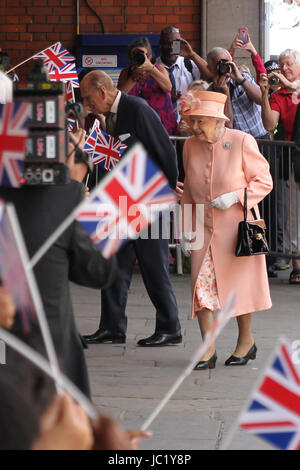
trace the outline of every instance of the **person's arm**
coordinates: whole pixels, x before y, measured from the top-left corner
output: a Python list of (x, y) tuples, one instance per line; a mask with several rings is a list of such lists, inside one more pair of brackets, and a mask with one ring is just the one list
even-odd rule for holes
[(262, 99), (262, 93), (260, 87), (250, 81), (245, 77), (242, 74), (238, 69), (235, 63), (233, 62), (228, 62), (231, 66), (231, 71), (230, 76), (238, 85), (242, 85), (248, 96), (250, 100), (254, 101), (256, 104), (261, 105)]
[(261, 103), (262, 111), (262, 119), (265, 129), (271, 132), (275, 129), (280, 117), (279, 111), (273, 110), (271, 108), (269, 100), (269, 91), (270, 87), (268, 78), (266, 74), (261, 74), (259, 84), (261, 89), (262, 95), (262, 105)]
[(149, 60), (150, 64), (150, 65), (146, 65), (145, 69), (154, 79), (157, 82), (164, 93), (170, 93), (172, 89), (172, 85), (167, 70), (161, 65), (153, 65)]
[(180, 54), (181, 56), (190, 58), (195, 63), (199, 70), (202, 78), (207, 79), (205, 80), (211, 81), (213, 77), (211, 73), (208, 68), (207, 62), (198, 54), (194, 51), (192, 47), (186, 40), (182, 39), (180, 39), (181, 45), (181, 49)]
[[(270, 175), (269, 165), (265, 157), (260, 152), (256, 141), (253, 136), (245, 133), (242, 145), (242, 154), (243, 168), (247, 185), (247, 203), (248, 209), (252, 208), (265, 198), (271, 191), (273, 187), (273, 182), (271, 174)], [(236, 192), (242, 205), (244, 205), (244, 188), (236, 189)]]
[(112, 283), (114, 281), (117, 269), (117, 265), (115, 257), (105, 259), (98, 248), (92, 241), (89, 235), (80, 222), (75, 221), (72, 228), (73, 232), (69, 252), (69, 280), (79, 285), (97, 289), (109, 287)]

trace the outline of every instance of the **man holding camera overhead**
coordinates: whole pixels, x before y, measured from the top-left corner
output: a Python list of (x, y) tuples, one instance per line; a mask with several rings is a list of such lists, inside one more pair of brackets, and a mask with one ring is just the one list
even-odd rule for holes
[(212, 75), (213, 79), (213, 83), (208, 90), (224, 93), (227, 97), (225, 108), (225, 113), (230, 120), (227, 124), (227, 127), (238, 129), (248, 133), (257, 139), (261, 139), (268, 138), (268, 133), (263, 125), (261, 115), (261, 107), (262, 97), (260, 88), (249, 74), (245, 72), (240, 72), (237, 66), (232, 60), (230, 53), (227, 50), (220, 47), (215, 47), (207, 54), (207, 61), (208, 69)]
[(172, 90), (171, 92), (174, 109), (176, 109), (178, 100), (192, 82), (200, 79), (200, 74), (205, 78), (210, 78), (211, 76), (206, 63), (193, 49), (189, 43), (181, 37), (179, 29), (172, 26), (168, 26), (161, 31), (160, 42), (161, 56), (156, 59), (156, 64), (164, 66), (168, 72), (172, 86)]

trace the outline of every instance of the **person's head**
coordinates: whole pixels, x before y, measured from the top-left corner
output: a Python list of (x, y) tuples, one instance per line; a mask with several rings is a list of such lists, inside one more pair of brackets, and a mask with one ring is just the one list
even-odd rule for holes
[[(220, 60), (227, 61), (232, 61), (232, 58), (230, 54), (226, 49), (219, 47), (215, 47), (208, 53), (207, 58), (207, 62), (209, 71), (212, 73), (214, 79), (220, 75), (218, 68), (218, 64)], [(226, 75), (230, 76), (229, 75), (228, 72)]]
[(221, 93), (206, 91), (191, 90), (184, 95), (181, 100), (182, 117), (189, 126), (195, 135), (199, 140), (213, 143), (218, 141), (224, 132), (225, 122), (229, 120), (224, 113), (224, 108), (227, 96)]
[(238, 70), (242, 73), (246, 73), (251, 76), (251, 72), (248, 66), (244, 64), (243, 64), (239, 66), (238, 65)]
[(160, 40), (161, 57), (164, 63), (169, 66), (173, 65), (176, 61), (178, 57), (178, 54), (172, 54), (173, 46), (173, 40), (180, 40), (180, 34), (179, 29), (172, 26), (168, 26), (161, 31)]
[(150, 43), (147, 37), (140, 37), (131, 43), (128, 48), (128, 56), (131, 63), (133, 63), (133, 53), (137, 50), (143, 51), (143, 53), (147, 56), (150, 61), (152, 57), (152, 48)]
[[(0, 450), (31, 450), (40, 435), (40, 419), (49, 406), (55, 393), (54, 382), (21, 355), (13, 350), (9, 347), (6, 348), (6, 365), (1, 369), (0, 380)], [(39, 340), (34, 332), (31, 340), (33, 345), (40, 345)]]
[(114, 101), (118, 91), (115, 87), (112, 80), (105, 72), (98, 70), (91, 72), (84, 76), (80, 84), (80, 88), (82, 99), (83, 106), (90, 112), (94, 114), (98, 114), (105, 113), (109, 112)]
[(204, 80), (195, 80), (191, 83), (190, 83), (187, 89), (188, 90), (193, 90), (206, 91), (209, 86), (209, 84)]
[(279, 65), (281, 73), (285, 76), (285, 78), (291, 82), (295, 81), (300, 79), (300, 52), (296, 50), (292, 49), (287, 49), (279, 55)]

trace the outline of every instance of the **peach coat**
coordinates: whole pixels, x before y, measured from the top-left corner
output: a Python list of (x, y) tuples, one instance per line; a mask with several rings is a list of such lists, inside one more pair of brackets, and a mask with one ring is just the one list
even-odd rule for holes
[[(210, 245), (215, 271), (218, 296), (222, 307), (230, 291), (234, 290), (237, 296), (236, 311), (235, 316), (271, 308), (271, 303), (265, 256), (261, 255), (249, 257), (235, 257), (235, 249), (237, 240), (238, 224), (243, 218), (244, 188), (247, 187), (248, 195), (248, 220), (253, 219), (250, 209), (254, 207), (257, 217), (260, 217), (257, 205), (271, 190), (273, 186), (268, 163), (259, 150), (255, 139), (250, 135), (240, 131), (226, 128), (222, 139), (214, 144), (202, 142), (193, 136), (187, 139), (184, 145), (183, 156), (185, 172), (184, 190), (181, 204), (204, 204), (204, 241), (202, 249), (192, 251), (191, 260), (191, 278), (193, 301), (192, 317), (195, 317), (194, 306), (195, 284), (206, 253)], [(235, 204), (225, 211), (209, 207), (212, 200), (221, 195), (235, 190), (240, 198), (240, 203)]]

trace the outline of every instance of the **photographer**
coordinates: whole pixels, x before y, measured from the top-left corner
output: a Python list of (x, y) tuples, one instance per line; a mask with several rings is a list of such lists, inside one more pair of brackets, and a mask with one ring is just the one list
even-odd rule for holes
[(120, 75), (117, 88), (122, 91), (126, 92), (130, 95), (144, 98), (152, 108), (156, 111), (160, 118), (169, 135), (176, 135), (177, 131), (177, 124), (170, 93), (172, 88), (168, 73), (162, 65), (155, 65), (151, 62), (152, 54), (152, 50), (149, 41), (146, 37), (141, 37), (136, 40), (129, 46), (128, 53), (131, 65), (123, 70)]
[[(296, 123), (296, 116), (299, 99), (297, 92), (298, 82), (300, 79), (300, 53), (296, 50), (288, 49), (279, 54), (279, 63), (280, 71), (274, 71), (267, 75), (262, 73), (259, 84), (262, 92), (262, 117), (264, 125), (269, 131), (273, 131), (281, 119), (283, 125), (284, 140), (288, 141), (297, 140), (298, 126)], [(297, 252), (299, 249), (300, 234), (298, 224), (299, 216), (296, 212), (296, 208), (300, 209), (300, 201), (299, 192), (295, 187), (295, 192), (291, 189), (295, 186), (294, 175), (287, 181), (291, 188), (287, 193), (296, 194), (296, 200), (290, 200), (292, 220), (287, 222), (286, 226), (289, 231), (292, 227), (292, 233), (287, 233), (287, 237), (292, 244), (293, 251)], [(300, 261), (293, 258), (293, 269), (290, 275), (289, 282), (292, 284), (300, 284)], [(269, 99), (270, 81), (274, 76), (282, 87), (273, 92)]]
[(240, 72), (237, 66), (232, 60), (230, 53), (225, 49), (218, 47), (211, 50), (208, 54), (207, 59), (208, 68), (212, 74), (213, 78), (213, 83), (208, 90), (220, 92), (227, 96), (225, 108), (225, 113), (230, 120), (226, 127), (237, 129), (250, 134), (257, 139), (266, 139), (270, 137), (263, 125), (261, 115), (261, 92), (259, 87), (248, 73), (244, 72)]

